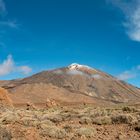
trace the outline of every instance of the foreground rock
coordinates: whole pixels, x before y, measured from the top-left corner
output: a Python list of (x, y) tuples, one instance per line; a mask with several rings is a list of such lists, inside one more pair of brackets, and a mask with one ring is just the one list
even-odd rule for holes
[(0, 109), (2, 109), (8, 107), (13, 107), (11, 99), (8, 97), (8, 91), (6, 89), (0, 88)]

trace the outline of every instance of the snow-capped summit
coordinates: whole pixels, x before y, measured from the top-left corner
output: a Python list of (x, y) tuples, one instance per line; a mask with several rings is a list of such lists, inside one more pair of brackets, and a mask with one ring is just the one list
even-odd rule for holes
[(83, 68), (94, 69), (86, 65), (81, 65), (77, 63), (73, 63), (67, 67), (70, 69), (74, 69)]

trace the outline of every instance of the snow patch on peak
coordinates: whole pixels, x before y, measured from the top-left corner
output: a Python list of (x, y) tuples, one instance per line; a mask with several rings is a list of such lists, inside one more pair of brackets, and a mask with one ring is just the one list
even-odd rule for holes
[(74, 69), (81, 68), (94, 69), (86, 65), (82, 65), (75, 63), (73, 63), (67, 67), (70, 69)]

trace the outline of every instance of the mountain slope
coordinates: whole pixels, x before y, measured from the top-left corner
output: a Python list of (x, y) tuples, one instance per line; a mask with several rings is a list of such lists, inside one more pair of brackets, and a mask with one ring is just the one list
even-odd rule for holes
[(10, 92), (9, 97), (15, 102), (20, 102), (24, 103), (28, 102), (39, 103), (45, 103), (47, 98), (57, 100), (55, 101), (66, 103), (86, 103), (105, 104), (114, 103), (129, 102), (133, 102), (140, 101), (140, 90), (133, 86), (119, 80), (113, 77), (112, 76), (100, 71), (84, 65), (75, 64), (71, 64), (70, 66), (62, 68), (49, 71), (44, 71), (27, 78), (19, 80), (15, 80), (6, 82), (2, 82), (0, 83), (3, 87), (7, 88)]

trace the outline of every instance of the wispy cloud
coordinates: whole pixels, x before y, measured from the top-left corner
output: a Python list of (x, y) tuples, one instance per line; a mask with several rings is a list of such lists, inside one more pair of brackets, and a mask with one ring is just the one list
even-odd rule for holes
[(125, 71), (116, 77), (120, 80), (125, 80), (123, 81), (135, 78), (137, 75), (137, 74), (130, 71)]
[(138, 78), (136, 77), (140, 75), (140, 65), (139, 65), (135, 67), (134, 67), (129, 70), (127, 70), (118, 75), (117, 77), (119, 80), (123, 80), (126, 81), (131, 79)]
[(12, 29), (14, 31), (18, 29), (20, 29), (19, 25), (16, 20), (11, 20), (8, 16), (8, 9), (7, 11), (5, 0), (0, 0), (0, 31), (1, 29), (0, 34), (0, 38), (1, 36), (0, 41), (0, 46), (3, 46), (1, 47), (6, 48), (5, 41), (4, 43), (2, 39), (7, 33), (8, 35), (9, 29)]
[(102, 79), (103, 77), (101, 75), (97, 74), (93, 74), (91, 77), (98, 80), (98, 79)]
[(7, 14), (7, 10), (5, 4), (3, 0), (0, 0), (0, 14), (1, 16), (5, 16)]
[(9, 21), (0, 21), (0, 26), (7, 27), (11, 28), (18, 29), (19, 25), (19, 23), (18, 25), (16, 21), (12, 21), (8, 20)]
[[(97, 80), (102, 79), (104, 78), (100, 75), (98, 74), (88, 74), (82, 71), (74, 69), (70, 69), (68, 70), (65, 72), (64, 72), (61, 70), (55, 70), (54, 73), (57, 74), (66, 74), (71, 76), (75, 75), (73, 76), (77, 75), (84, 76), (88, 78), (92, 78), (93, 80), (93, 78)], [(107, 80), (106, 78), (105, 80)]]
[(131, 39), (135, 41), (139, 41), (140, 43), (140, 0), (107, 0), (107, 1), (112, 3), (115, 7), (116, 6), (121, 9), (122, 13), (123, 12), (125, 16), (125, 22), (124, 20), (123, 25), (126, 29), (126, 32), (130, 38)]
[(3, 61), (0, 65), (0, 76), (4, 76), (14, 72), (19, 73), (25, 74), (26, 75), (30, 73), (31, 71), (32, 73), (32, 69), (28, 66), (16, 66), (16, 64), (12, 57), (12, 55), (9, 55), (6, 60)]
[(13, 28), (15, 28), (15, 29), (19, 27), (19, 25), (18, 25), (16, 20), (11, 20), (8, 18), (7, 17), (8, 14), (6, 13), (8, 13), (6, 8), (6, 4), (5, 4), (4, 0), (0, 0), (0, 17), (1, 15), (0, 26), (4, 27), (2, 26), (6, 27)]
[(17, 71), (21, 72), (25, 75), (26, 75), (32, 72), (32, 69), (28, 66), (19, 66), (21, 67), (17, 67)]

